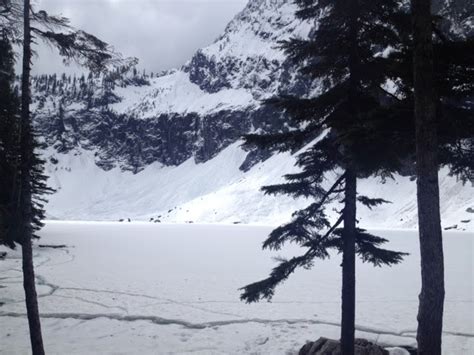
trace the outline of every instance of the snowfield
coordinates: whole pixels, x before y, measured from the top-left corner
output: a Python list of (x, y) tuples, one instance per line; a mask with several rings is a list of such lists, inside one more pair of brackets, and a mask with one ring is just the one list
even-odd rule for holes
[[(144, 223), (106, 223), (48, 222), (39, 244), (55, 245), (66, 244), (65, 249), (35, 248), (35, 255), (40, 306), (47, 354), (295, 354), (305, 342), (323, 336), (337, 338), (339, 333), (340, 299), (340, 257), (336, 255), (330, 261), (317, 261), (313, 270), (300, 270), (278, 289), (273, 302), (248, 305), (240, 302), (238, 288), (266, 276), (274, 263), (271, 258), (280, 254), (260, 251), (260, 245), (272, 227), (237, 225), (172, 225)], [(401, 265), (391, 268), (375, 268), (365, 264), (358, 264), (357, 317), (357, 335), (388, 346), (415, 345), (416, 317), (420, 279), (417, 234), (413, 231), (392, 230), (376, 232), (391, 240), (390, 247), (411, 253)], [(443, 348), (446, 355), (472, 354), (474, 350), (473, 273), (474, 232), (445, 232), (446, 284), (445, 326)], [(29, 342), (22, 287), (20, 253), (8, 251), (7, 259), (0, 262), (0, 354), (29, 354)], [(287, 247), (280, 255), (288, 256), (301, 252), (297, 247)]]
[[(48, 162), (46, 171), (49, 178), (48, 184), (58, 191), (49, 197), (50, 202), (46, 207), (49, 219), (71, 220), (116, 221), (129, 218), (135, 221), (148, 221), (152, 218), (167, 223), (233, 223), (269, 225), (278, 225), (290, 219), (293, 212), (308, 205), (308, 201), (285, 196), (266, 196), (259, 190), (262, 186), (282, 182), (282, 175), (299, 171), (295, 166), (295, 157), (288, 153), (277, 154), (265, 161), (254, 166), (247, 172), (239, 170), (247, 154), (241, 147), (242, 142), (238, 141), (229, 146), (212, 159), (199, 165), (192, 158), (178, 166), (163, 166), (157, 163), (149, 166), (137, 174), (121, 171), (118, 167), (106, 172), (95, 164), (94, 152), (83, 150), (62, 154), (47, 150), (43, 155)], [(381, 229), (404, 228), (417, 228), (416, 182), (408, 177), (397, 176), (383, 183), (377, 178), (359, 180), (359, 193), (373, 198), (378, 197), (393, 202), (370, 210), (361, 205), (358, 211), (358, 217), (365, 227)], [(448, 169), (443, 169), (440, 173), (441, 207), (443, 227), (474, 232), (474, 183), (464, 184), (448, 174)], [(57, 164), (50, 163), (51, 156), (58, 160)], [(329, 207), (328, 214), (332, 213)]]
[(152, 119), (164, 113), (176, 113), (181, 114), (194, 113), (203, 114), (217, 112), (225, 110), (247, 109), (259, 105), (248, 91), (241, 89), (232, 89), (222, 90), (214, 94), (210, 94), (201, 90), (198, 85), (192, 83), (189, 79), (189, 75), (181, 71), (176, 70), (168, 74), (151, 80), (151, 86), (135, 87), (117, 88), (116, 93), (123, 101), (109, 106), (118, 113), (126, 113), (134, 115), (143, 119)]

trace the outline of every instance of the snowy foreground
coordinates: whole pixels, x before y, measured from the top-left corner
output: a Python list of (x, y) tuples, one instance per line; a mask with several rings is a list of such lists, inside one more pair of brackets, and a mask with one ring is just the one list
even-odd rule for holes
[[(260, 244), (271, 228), (266, 227), (211, 225), (176, 225), (50, 222), (42, 232), (41, 244), (66, 244), (67, 249), (36, 248), (35, 252), (45, 345), (49, 354), (295, 354), (305, 342), (323, 336), (338, 338), (340, 309), (340, 257), (336, 256), (329, 261), (318, 261), (312, 270), (300, 270), (278, 290), (273, 302), (247, 305), (239, 301), (238, 288), (265, 276), (274, 264), (271, 257), (279, 254), (260, 251)], [(419, 264), (417, 234), (411, 231), (387, 231), (378, 233), (390, 239), (392, 248), (412, 253), (403, 264), (392, 268), (376, 269), (364, 264), (358, 266), (357, 336), (367, 338), (386, 345), (415, 345), (417, 298), (419, 290)], [(447, 293), (445, 315), (444, 354), (472, 354), (474, 350), (473, 299), (473, 233), (447, 232), (445, 238)], [(7, 259), (0, 262), (0, 354), (28, 354), (29, 346), (21, 280), (19, 252), (9, 252)], [(294, 246), (290, 253), (299, 251)]]

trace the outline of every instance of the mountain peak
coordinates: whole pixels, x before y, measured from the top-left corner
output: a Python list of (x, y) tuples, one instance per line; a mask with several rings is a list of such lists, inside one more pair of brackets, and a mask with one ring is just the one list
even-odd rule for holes
[(252, 90), (256, 99), (278, 91), (278, 77), (283, 74), (282, 69), (286, 56), (279, 47), (278, 42), (293, 37), (303, 37), (307, 36), (312, 26), (295, 18), (296, 5), (292, 2), (281, 0), (252, 0), (247, 5), (229, 24), (222, 35), (212, 44), (198, 51), (184, 69), (190, 73), (190, 80), (203, 90), (211, 93), (216, 92), (224, 88), (244, 88)]

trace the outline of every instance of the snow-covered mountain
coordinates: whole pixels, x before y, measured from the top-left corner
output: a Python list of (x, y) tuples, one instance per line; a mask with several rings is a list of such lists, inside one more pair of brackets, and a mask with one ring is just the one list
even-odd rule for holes
[(33, 85), (36, 90), (34, 107), (40, 132), (47, 137), (48, 143), (65, 152), (80, 147), (96, 151), (96, 163), (105, 169), (117, 166), (124, 170), (139, 171), (151, 163), (159, 162), (165, 165), (178, 165), (192, 157), (198, 162), (207, 161), (252, 129), (272, 127), (278, 124), (279, 113), (261, 107), (260, 100), (280, 92), (296, 92), (300, 90), (307, 90), (306, 83), (295, 75), (281, 50), (277, 48), (277, 41), (295, 35), (305, 36), (312, 26), (294, 19), (295, 5), (285, 0), (251, 0), (248, 5), (227, 27), (224, 33), (211, 45), (198, 51), (189, 62), (180, 69), (152, 77), (133, 74), (125, 80), (122, 73), (105, 78), (56, 78), (38, 77)]
[[(258, 187), (280, 180), (281, 175), (294, 169), (294, 158), (288, 154), (272, 156), (255, 151), (246, 152), (241, 149), (239, 140), (243, 134), (257, 130), (285, 129), (282, 114), (261, 105), (261, 100), (279, 93), (298, 93), (318, 90), (296, 74), (278, 45), (278, 41), (293, 36), (307, 36), (313, 25), (294, 19), (295, 5), (287, 0), (250, 0), (249, 4), (231, 21), (222, 35), (211, 45), (198, 51), (183, 68), (156, 75), (142, 74), (121, 69), (105, 77), (38, 77), (33, 81), (34, 97), (33, 108), (37, 128), (49, 148), (44, 151), (51, 185), (59, 191), (51, 197), (47, 210), (50, 218), (107, 220), (134, 219), (173, 222), (279, 223), (289, 218), (293, 210), (304, 205), (306, 201), (262, 196)], [(389, 199), (397, 188), (396, 203), (370, 213), (362, 212), (362, 220), (379, 227), (411, 227), (416, 226), (415, 187), (408, 177), (382, 184), (372, 180), (362, 182), (363, 190), (382, 194)], [(444, 171), (442, 180), (444, 201), (443, 208), (449, 225), (457, 224), (459, 229), (474, 228), (474, 208), (473, 187), (459, 183)]]

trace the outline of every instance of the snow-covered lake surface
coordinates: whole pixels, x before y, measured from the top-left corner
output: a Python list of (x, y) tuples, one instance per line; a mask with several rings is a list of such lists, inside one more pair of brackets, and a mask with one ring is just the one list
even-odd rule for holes
[[(338, 338), (340, 310), (340, 259), (337, 255), (328, 261), (317, 261), (313, 270), (300, 270), (278, 289), (273, 302), (248, 305), (240, 302), (238, 288), (266, 276), (274, 264), (272, 256), (298, 254), (298, 247), (289, 247), (281, 254), (263, 251), (259, 248), (271, 227), (211, 225), (159, 225), (144, 223), (80, 223), (50, 222), (41, 233), (41, 244), (66, 244), (66, 249), (35, 248), (36, 269), (46, 351), (52, 354), (295, 354), (305, 342), (323, 336)], [(357, 285), (357, 335), (388, 345), (414, 345), (419, 287), (419, 265), (417, 232), (395, 230), (377, 233), (391, 240), (391, 248), (411, 253), (404, 263), (392, 268), (376, 268), (363, 264), (358, 264)], [(445, 232), (446, 281), (445, 329), (443, 346), (446, 354), (472, 354), (474, 350), (473, 271), (474, 233)], [(0, 262), (0, 354), (29, 354), (29, 343), (21, 280), (20, 251), (9, 252), (6, 260)]]

